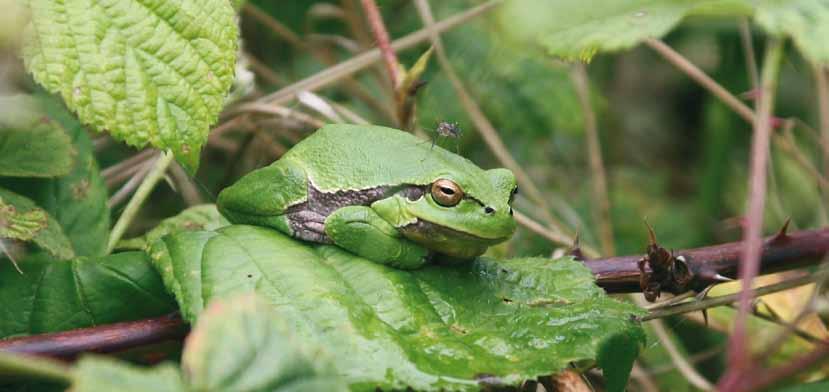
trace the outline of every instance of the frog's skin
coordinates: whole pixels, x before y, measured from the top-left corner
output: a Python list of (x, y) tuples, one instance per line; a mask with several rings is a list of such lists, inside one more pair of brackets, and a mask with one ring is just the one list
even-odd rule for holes
[(427, 261), (431, 251), (462, 259), (468, 259), (482, 254), (489, 246), (509, 239), (516, 227), (510, 204), (517, 189), (514, 175), (507, 169), (483, 170), (465, 158), (429, 144), (405, 132), (385, 127), (337, 124), (325, 126), (295, 146), (280, 159), (269, 166), (253, 171), (220, 193), (217, 204), (221, 213), (233, 223), (271, 227), (299, 239), (320, 243), (331, 243), (373, 261), (401, 268), (417, 268)]

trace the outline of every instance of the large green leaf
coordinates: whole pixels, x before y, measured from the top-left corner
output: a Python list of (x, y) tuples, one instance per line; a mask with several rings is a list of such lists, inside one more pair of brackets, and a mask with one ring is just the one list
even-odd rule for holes
[(518, 39), (537, 41), (551, 54), (562, 58), (589, 60), (595, 53), (627, 49), (636, 45), (646, 38), (663, 36), (680, 22), (685, 16), (702, 14), (725, 15), (750, 15), (752, 11), (750, 3), (745, 0), (670, 0), (662, 1), (646, 0), (624, 1), (580, 0), (520, 0), (506, 3), (498, 16), (504, 26)]
[(0, 176), (37, 177), (52, 177), (67, 174), (72, 166), (72, 157), (74, 153), (71, 141), (66, 133), (59, 124), (49, 117), (32, 97), (21, 95), (6, 97), (0, 97)]
[(51, 92), (60, 93), (70, 108), (78, 113), (81, 120), (99, 130), (105, 130), (131, 145), (144, 146), (148, 143), (159, 148), (173, 150), (178, 160), (192, 171), (197, 167), (201, 148), (206, 140), (209, 127), (223, 106), (224, 98), (233, 80), (238, 32), (232, 6), (227, 0), (187, 0), (172, 2), (165, 0), (111, 0), (99, 1), (77, 0), (27, 0), (32, 19), (25, 32), (23, 53), (26, 66), (36, 79)]
[(98, 258), (81, 257), (68, 261), (55, 261), (45, 255), (33, 255), (19, 262), (23, 274), (16, 273), (7, 262), (0, 265), (0, 338), (13, 336), (52, 332), (163, 315), (175, 310), (175, 303), (166, 293), (160, 278), (143, 252), (126, 252)]
[(593, 282), (592, 274), (582, 264), (569, 259), (553, 260), (534, 258), (499, 261), (484, 258), (461, 265), (435, 265), (415, 271), (399, 270), (376, 264), (329, 246), (314, 247), (293, 240), (271, 229), (233, 224), (213, 232), (185, 232), (163, 238), (153, 245), (152, 257), (168, 288), (175, 294), (185, 319), (196, 320), (208, 300), (248, 292), (259, 292), (270, 304), (275, 316), (288, 322), (301, 339), (320, 344), (332, 352), (338, 372), (357, 390), (413, 388), (417, 390), (475, 390), (483, 384), (516, 385), (523, 380), (560, 371), (572, 361), (597, 359), (599, 349), (606, 351), (612, 337), (623, 335), (637, 344), (626, 343), (616, 348), (617, 359), (631, 361), (643, 339), (641, 328), (630, 316), (641, 313), (635, 306), (610, 299)]
[(798, 48), (810, 61), (829, 66), (829, 45), (827, 45), (827, 37), (829, 37), (829, 1), (825, 0), (759, 0), (757, 4), (755, 19), (765, 30), (774, 34), (791, 37)]
[(74, 254), (71, 243), (64, 233), (57, 221), (45, 211), (37, 206), (32, 200), (0, 187), (0, 239), (12, 239), (27, 242), (33, 242), (46, 251), (58, 258), (72, 258)]

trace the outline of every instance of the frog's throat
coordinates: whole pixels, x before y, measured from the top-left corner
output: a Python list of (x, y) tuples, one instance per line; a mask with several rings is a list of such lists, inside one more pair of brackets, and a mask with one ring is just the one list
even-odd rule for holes
[(469, 258), (478, 256), (484, 253), (488, 247), (503, 242), (509, 238), (509, 235), (502, 238), (492, 239), (484, 238), (420, 219), (417, 219), (412, 223), (407, 224), (399, 228), (400, 232), (407, 238), (428, 248), (451, 256), (462, 258)]

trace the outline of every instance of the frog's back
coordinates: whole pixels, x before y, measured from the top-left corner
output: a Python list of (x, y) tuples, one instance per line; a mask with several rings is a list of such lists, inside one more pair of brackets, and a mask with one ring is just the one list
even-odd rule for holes
[(439, 175), (452, 173), (463, 174), (471, 178), (478, 178), (483, 171), (468, 160), (432, 144), (427, 140), (421, 140), (406, 132), (386, 127), (363, 125), (334, 124), (325, 126), (292, 148), (282, 159), (292, 161), (305, 168), (308, 178), (318, 190), (325, 192), (339, 190), (357, 190), (386, 185), (394, 185), (402, 183), (421, 185), (429, 184)]

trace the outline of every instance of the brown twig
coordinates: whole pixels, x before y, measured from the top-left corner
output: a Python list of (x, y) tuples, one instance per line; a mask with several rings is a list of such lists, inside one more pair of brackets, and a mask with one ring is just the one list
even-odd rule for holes
[(660, 40), (650, 38), (644, 42), (671, 63), (689, 76), (703, 86), (744, 119), (749, 122), (753, 122), (754, 118), (754, 113), (751, 109), (714, 80), (672, 48)]
[[(269, 102), (277, 104), (283, 104), (292, 99), (301, 91), (315, 91), (341, 80), (357, 72), (370, 66), (383, 57), (378, 49), (373, 49), (324, 70), (314, 75), (285, 87), (260, 99), (259, 102)], [(503, 0), (491, 0), (435, 23), (434, 30), (441, 32), (454, 28), (492, 9), (497, 5), (503, 2)], [(397, 51), (408, 49), (430, 38), (430, 29), (422, 29), (391, 42), (391, 48)]]
[[(672, 252), (673, 263), (683, 263), (691, 276), (677, 276), (679, 271), (675, 268), (673, 274), (658, 282), (655, 276), (650, 275), (651, 283), (659, 283), (661, 291), (678, 294), (693, 290), (699, 291), (711, 284), (720, 282), (728, 278), (735, 278), (742, 245), (740, 241), (718, 245)], [(763, 274), (798, 268), (807, 264), (817, 264), (829, 251), (829, 228), (788, 233), (783, 231), (765, 239), (761, 256), (761, 270)], [(641, 260), (649, 256), (635, 255), (589, 260), (584, 263), (596, 276), (597, 284), (611, 293), (641, 292), (640, 281), (643, 274), (638, 265)], [(653, 270), (650, 263), (646, 263), (644, 272), (651, 275)]]
[(176, 314), (157, 318), (112, 324), (60, 332), (0, 340), (0, 351), (47, 356), (52, 357), (70, 359), (84, 352), (109, 353), (170, 340), (180, 340), (186, 335), (188, 328)]
[(262, 62), (251, 54), (245, 52), (245, 56), (251, 69), (254, 73), (262, 78), (265, 82), (277, 86), (285, 85), (286, 80), (267, 65)]
[[(302, 51), (307, 51), (313, 57), (328, 67), (333, 66), (337, 60), (315, 49), (314, 45), (309, 45), (304, 41), (295, 33), (286, 26), (271, 16), (250, 3), (246, 3), (243, 10), (262, 24), (271, 29), (274, 33), (283, 38), (297, 50)], [(349, 76), (345, 76), (342, 81), (342, 86), (352, 96), (357, 97), (379, 113), (394, 120), (391, 111), (363, 88), (356, 80)], [(275, 84), (282, 85), (281, 78), (277, 75), (268, 67), (249, 55), (248, 58), (252, 69), (258, 74)], [(307, 36), (308, 40), (313, 43), (313, 33)]]
[(247, 2), (243, 5), (242, 10), (243, 14), (252, 17), (273, 31), (292, 46), (301, 50), (305, 48), (305, 44), (299, 36), (289, 28), (250, 2)]
[[(535, 221), (519, 211), (515, 211), (514, 216), (518, 224), (543, 237), (553, 243), (564, 246), (572, 246), (576, 240), (574, 238), (559, 232), (554, 232), (541, 224)], [(579, 249), (583, 254), (589, 258), (594, 258), (599, 256), (599, 252), (588, 246), (580, 244)]]
[[(150, 171), (160, 155), (160, 153), (149, 159), (138, 166), (137, 165), (133, 177), (117, 191), (113, 195), (107, 202), (108, 207), (112, 208), (124, 201), (135, 191)], [(132, 172), (131, 170), (126, 172)]]

